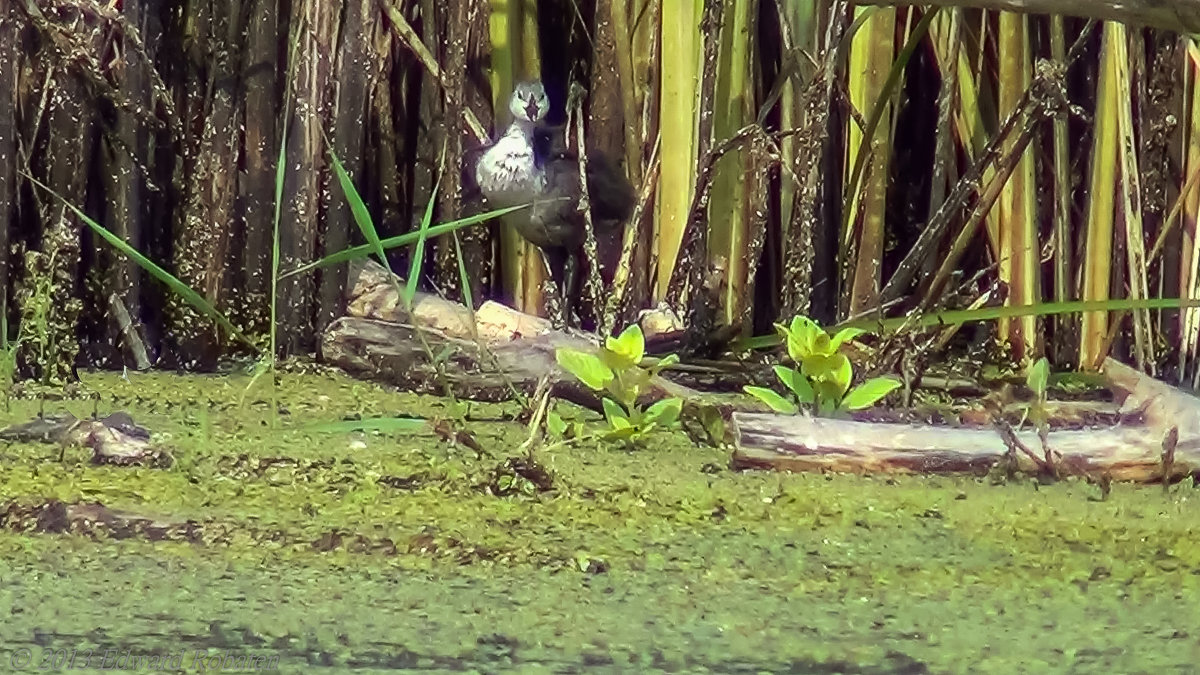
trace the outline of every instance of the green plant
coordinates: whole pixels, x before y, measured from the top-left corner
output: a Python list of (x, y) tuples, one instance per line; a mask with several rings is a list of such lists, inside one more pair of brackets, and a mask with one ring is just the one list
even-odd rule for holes
[[(676, 423), (682, 410), (682, 400), (678, 398), (663, 399), (643, 409), (637, 400), (652, 379), (663, 369), (678, 362), (678, 356), (671, 354), (648, 366), (643, 365), (645, 358), (645, 345), (644, 336), (639, 326), (635, 324), (625, 329), (618, 337), (607, 337), (605, 345), (593, 353), (563, 348), (556, 350), (556, 361), (565, 370), (591, 389), (609, 394), (602, 398), (602, 405), (610, 430), (603, 436), (610, 439), (635, 440), (655, 428), (666, 428)], [(567, 430), (567, 425), (552, 411), (547, 417), (547, 424), (551, 431), (560, 435)]]
[(81, 302), (71, 294), (73, 274), (70, 266), (60, 265), (57, 260), (60, 251), (69, 250), (69, 245), (63, 243), (63, 239), (74, 236), (69, 230), (57, 227), (51, 229), (43, 243), (45, 251), (25, 250), (23, 277), (17, 288), (16, 296), (20, 310), (16, 339), (9, 349), (10, 365), (0, 369), (10, 373), (9, 379), (15, 380), (21, 370), (26, 369), (44, 386), (63, 384), (70, 379), (71, 365), (79, 347), (74, 336), (74, 321), (81, 309)]
[[(395, 275), (389, 275), (399, 301), (410, 316), (422, 270), (426, 241), (446, 233), (452, 235), (464, 303), (471, 318), (470, 326), (475, 330), (474, 303), (471, 293), (469, 276), (457, 236), (458, 229), (486, 221), (529, 206), (525, 205), (490, 211), (440, 225), (432, 225), (440, 181), (440, 175), (428, 199), (417, 231), (385, 240), (380, 238), (367, 207), (354, 185), (353, 180), (336, 154), (330, 148), (329, 153), (332, 167), (355, 222), (367, 244), (363, 246), (349, 248), (326, 257), (283, 276), (353, 258), (373, 255), (385, 269), (390, 269), (385, 253), (388, 248), (401, 245), (413, 245), (409, 270), (404, 286)], [(435, 370), (446, 397), (450, 400), (452, 415), (459, 423), (464, 421), (468, 409), (466, 404), (458, 400), (451, 387), (445, 369), (449, 347), (435, 354), (424, 332), (414, 324), (415, 334)], [(520, 401), (524, 398), (511, 382), (505, 380), (509, 388)], [(481, 350), (494, 358), (481, 343)]]
[[(92, 219), (53, 190), (26, 172), (22, 172), (32, 183), (57, 198), (99, 236), (221, 327), (235, 339), (247, 345), (258, 353), (249, 382), (242, 393), (243, 404), (247, 395), (264, 376), (270, 375), (272, 423), (277, 423), (277, 404), (275, 384), (277, 345), (277, 321), (279, 282), (286, 277), (373, 254), (387, 268), (385, 250), (394, 247), (415, 244), (409, 278), (403, 290), (393, 277), (398, 295), (411, 315), (411, 303), (415, 294), (425, 242), (443, 234), (456, 234), (456, 230), (523, 208), (527, 205), (485, 213), (436, 226), (431, 225), (437, 190), (435, 186), (418, 231), (385, 240), (380, 239), (366, 206), (354, 187), (353, 182), (336, 154), (330, 149), (331, 164), (354, 218), (367, 244), (345, 249), (286, 273), (281, 273), (280, 227), (287, 162), (288, 117), (292, 106), (292, 89), (288, 87), (283, 106), (279, 150), (275, 169), (269, 311), (269, 330), (266, 347), (246, 335), (200, 293), (152, 261), (127, 242)], [(8, 344), (6, 317), (0, 317), (0, 382), (4, 387), (6, 397), (16, 374), (16, 351), (24, 342), (37, 342), (40, 361), (45, 361), (49, 340), (43, 336), (49, 333), (46, 323), (52, 283), (48, 276), (44, 283), (35, 288), (25, 310), (31, 313), (32, 320), (22, 320), (15, 343)], [(419, 329), (417, 335), (436, 368), (450, 398), (457, 404), (444, 375), (442, 360), (433, 354)], [(455, 238), (460, 275), (465, 286), (467, 279), (466, 270)], [(290, 48), (289, 62), (294, 62), (299, 40), (293, 38)], [(465, 288), (468, 309), (472, 308), (469, 288)], [(34, 335), (29, 335), (27, 330), (32, 324)]]
[(1047, 392), (1049, 381), (1049, 363), (1046, 357), (1042, 357), (1029, 366), (1026, 378), (1027, 385), (1035, 397), (1026, 410), (1026, 417), (1031, 421), (1041, 434), (1045, 432), (1049, 421), (1047, 406)]
[(895, 378), (881, 377), (868, 380), (852, 390), (853, 369), (849, 358), (840, 350), (847, 342), (867, 332), (857, 327), (846, 327), (832, 335), (808, 318), (797, 315), (789, 325), (776, 324), (776, 328), (787, 347), (788, 354), (798, 367), (774, 366), (775, 374), (793, 396), (786, 397), (769, 388), (747, 385), (745, 390), (778, 412), (792, 414), (796, 413), (801, 405), (815, 406), (818, 412), (828, 414), (841, 410), (856, 410), (869, 407), (900, 386), (901, 382)]
[[(223, 329), (233, 338), (258, 352), (259, 356), (252, 370), (252, 377), (243, 394), (243, 399), (261, 378), (275, 372), (277, 291), (279, 281), (287, 277), (374, 254), (381, 259), (386, 249), (416, 244), (527, 207), (527, 205), (492, 211), (430, 227), (428, 220), (432, 214), (427, 210), (420, 230), (384, 240), (378, 238), (365, 206), (339, 161), (334, 156), (332, 164), (339, 182), (345, 190), (354, 217), (370, 243), (345, 249), (286, 273), (280, 273), (279, 236), (280, 208), (285, 171), (284, 152), (285, 146), (281, 145), (275, 184), (275, 211), (273, 223), (272, 285), (269, 342), (266, 348), (244, 333), (200, 293), (147, 257), (127, 242), (95, 221), (48, 186), (27, 173), (22, 173), (32, 184), (53, 196), (105, 241)], [(18, 326), (18, 336), (13, 342), (7, 342), (7, 330), (3, 331), (6, 339), (0, 354), (0, 384), (16, 377), (15, 355), (18, 347), (37, 340), (37, 335), (45, 333), (45, 313), (44, 304), (35, 301), (33, 305), (33, 321)], [(48, 297), (51, 285), (34, 292)], [(38, 343), (39, 353), (47, 351), (44, 340)], [(398, 288), (402, 300), (409, 295)]]

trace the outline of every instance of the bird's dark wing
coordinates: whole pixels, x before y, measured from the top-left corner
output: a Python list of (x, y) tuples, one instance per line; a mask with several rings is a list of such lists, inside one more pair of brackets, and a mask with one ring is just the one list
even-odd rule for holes
[[(598, 222), (623, 223), (631, 216), (636, 202), (636, 193), (623, 172), (604, 152), (590, 148), (588, 152), (587, 180), (593, 218)], [(563, 127), (542, 126), (537, 129), (534, 138), (535, 155), (544, 166), (573, 164), (578, 174), (577, 154), (565, 146), (562, 135)]]
[(603, 152), (593, 151), (588, 153), (587, 179), (589, 195), (592, 204), (593, 216), (598, 220), (610, 220), (624, 223), (632, 214), (636, 203), (636, 195), (634, 189), (623, 172)]

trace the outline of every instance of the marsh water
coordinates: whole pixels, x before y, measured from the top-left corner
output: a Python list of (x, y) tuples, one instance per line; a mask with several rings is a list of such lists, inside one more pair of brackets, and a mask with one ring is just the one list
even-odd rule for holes
[[(1094, 486), (1072, 480), (1046, 486), (1029, 479), (822, 476), (731, 472), (726, 451), (696, 446), (683, 434), (659, 433), (638, 450), (598, 445), (541, 450), (532, 458), (550, 475), (549, 484), (531, 479), (521, 445), (527, 434), (512, 405), (472, 405), (469, 424), (481, 452), (433, 433), (326, 432), (314, 425), (354, 416), (447, 417), (446, 403), (324, 373), (281, 375), (274, 393), (244, 377), (85, 374), (82, 387), (100, 400), (12, 401), (0, 427), (63, 409), (81, 416), (123, 410), (152, 431), (175, 460), (170, 468), (93, 466), (89, 450), (42, 443), (0, 443), (0, 671), (110, 672), (114, 670), (327, 672), (419, 670), (431, 672), (1190, 673), (1200, 668), (1200, 510), (1196, 488), (1115, 486), (1105, 500)], [(163, 527), (121, 528), (100, 522), (47, 528), (49, 505), (92, 504)]]

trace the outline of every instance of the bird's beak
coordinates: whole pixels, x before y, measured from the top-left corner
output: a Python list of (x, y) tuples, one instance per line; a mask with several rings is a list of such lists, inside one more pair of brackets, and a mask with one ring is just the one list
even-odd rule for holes
[(536, 101), (530, 100), (527, 104), (525, 109), (529, 120), (532, 121), (536, 121), (537, 118), (538, 108)]

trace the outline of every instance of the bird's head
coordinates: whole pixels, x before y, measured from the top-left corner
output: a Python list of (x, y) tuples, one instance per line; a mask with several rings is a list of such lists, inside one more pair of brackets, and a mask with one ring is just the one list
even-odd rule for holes
[(512, 94), (509, 105), (509, 109), (514, 118), (534, 123), (540, 122), (544, 120), (549, 111), (549, 101), (543, 84), (539, 81), (530, 81), (517, 84)]

